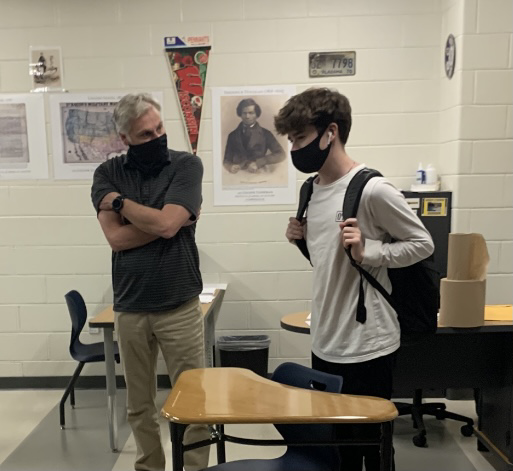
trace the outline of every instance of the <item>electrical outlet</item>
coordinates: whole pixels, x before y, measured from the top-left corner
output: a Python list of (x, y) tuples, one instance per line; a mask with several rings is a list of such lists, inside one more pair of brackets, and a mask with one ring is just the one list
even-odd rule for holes
[[(89, 326), (89, 333), (95, 335), (100, 333), (100, 328), (96, 327), (93, 327)], [(90, 320), (94, 318), (91, 317), (89, 318), (88, 319), (88, 326)]]

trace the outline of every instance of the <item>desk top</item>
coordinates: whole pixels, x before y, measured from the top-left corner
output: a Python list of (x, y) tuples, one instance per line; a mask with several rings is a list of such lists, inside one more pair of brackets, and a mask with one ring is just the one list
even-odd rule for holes
[[(114, 316), (113, 305), (110, 305), (94, 317), (89, 321), (89, 327), (112, 327), (114, 323)], [(219, 295), (223, 290), (216, 289), (212, 302), (208, 303), (201, 303), (201, 307), (204, 318), (208, 315), (212, 306), (216, 303)]]
[[(485, 330), (489, 332), (496, 331), (513, 331), (513, 319), (509, 321), (485, 321), (483, 326), (470, 328), (456, 328), (443, 326), (439, 326), (436, 333), (444, 333), (467, 332), (478, 331)], [(280, 324), (283, 329), (294, 332), (308, 334), (310, 333), (310, 326), (305, 322), (309, 312), (305, 311), (292, 313), (282, 317)]]
[(393, 403), (385, 399), (366, 396), (358, 396), (312, 391), (280, 384), (262, 377), (249, 370), (238, 368), (207, 368), (184, 371), (179, 377), (160, 413), (170, 421), (184, 424), (203, 423), (213, 424), (258, 423), (379, 423), (392, 421), (398, 414)]

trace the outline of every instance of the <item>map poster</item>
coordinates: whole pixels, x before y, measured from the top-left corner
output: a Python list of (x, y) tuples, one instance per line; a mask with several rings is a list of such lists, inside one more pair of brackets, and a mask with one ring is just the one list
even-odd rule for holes
[(48, 159), (45, 126), (44, 99), (43, 95), (25, 94), (0, 94), (0, 181), (9, 180), (17, 180), (48, 179)]
[[(52, 124), (54, 179), (91, 179), (96, 168), (102, 163), (109, 159), (126, 153), (127, 148), (120, 138), (116, 130), (113, 118), (114, 108), (125, 93), (62, 94), (50, 96), (51, 120)], [(163, 104), (162, 92), (152, 92), (153, 97), (161, 104)]]
[(249, 86), (212, 88), (213, 161), (214, 191), (214, 206), (235, 205), (282, 205), (296, 203), (296, 171), (291, 162), (287, 137), (278, 135), (274, 127), (274, 117), (290, 97), (295, 94), (295, 86)]
[(210, 49), (208, 36), (174, 37), (165, 37), (165, 51), (171, 70), (172, 76), (181, 110), (184, 124), (192, 152), (197, 153), (200, 126), (201, 114), (204, 96), (206, 76)]

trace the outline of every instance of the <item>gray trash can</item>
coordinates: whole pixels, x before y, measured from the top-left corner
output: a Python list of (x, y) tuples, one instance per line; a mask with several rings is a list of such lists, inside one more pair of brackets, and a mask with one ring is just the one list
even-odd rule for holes
[(247, 336), (222, 336), (217, 339), (217, 347), (219, 352), (220, 366), (225, 367), (236, 367), (249, 369), (263, 377), (267, 378), (268, 372), (268, 363), (270, 339), (267, 335), (249, 335)]

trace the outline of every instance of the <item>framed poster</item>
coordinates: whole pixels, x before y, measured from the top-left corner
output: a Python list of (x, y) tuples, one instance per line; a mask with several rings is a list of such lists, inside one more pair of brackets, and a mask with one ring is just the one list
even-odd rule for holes
[[(121, 91), (112, 93), (62, 94), (50, 96), (53, 148), (54, 179), (91, 179), (96, 168), (102, 163), (110, 158), (126, 153), (127, 148), (120, 138), (116, 130), (113, 119), (113, 111), (118, 102), (126, 93)], [(163, 101), (162, 92), (152, 92), (152, 96), (162, 105)]]
[(296, 172), (289, 157), (289, 144), (286, 137), (277, 135), (274, 129), (274, 117), (285, 103), (295, 92), (295, 86), (265, 86), (261, 87), (212, 88), (214, 183), (214, 205), (243, 205), (294, 204), (296, 199)]
[(32, 91), (40, 91), (63, 90), (63, 74), (61, 48), (57, 46), (30, 46), (30, 74), (32, 78)]
[(44, 104), (44, 96), (36, 94), (0, 94), (0, 180), (38, 179), (48, 179), (48, 156), (46, 134)]

